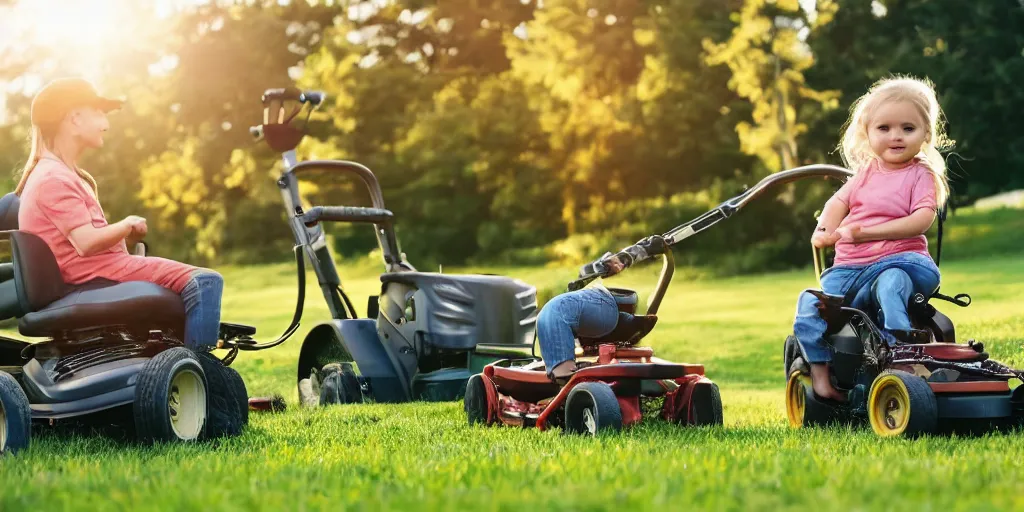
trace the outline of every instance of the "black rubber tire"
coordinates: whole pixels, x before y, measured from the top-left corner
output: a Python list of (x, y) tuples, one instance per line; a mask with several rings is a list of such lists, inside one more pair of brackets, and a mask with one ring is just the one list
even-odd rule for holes
[[(938, 425), (938, 409), (936, 397), (925, 379), (907, 372), (896, 370), (885, 370), (873, 382), (870, 397), (875, 394), (875, 387), (882, 377), (892, 375), (899, 379), (906, 388), (909, 399), (909, 416), (906, 428), (902, 432), (902, 436), (913, 437), (936, 432)], [(869, 397), (868, 409), (870, 412), (874, 405)], [(873, 430), (880, 434), (872, 423)]]
[(489, 403), (487, 395), (486, 382), (481, 374), (475, 374), (470, 377), (467, 382), (464, 398), (464, 410), (467, 416), (468, 424), (472, 426), (478, 424), (489, 425), (488, 418)]
[(723, 408), (719, 389), (717, 385), (713, 383), (698, 383), (694, 389), (691, 396), (690, 406), (693, 420), (687, 423), (692, 426), (719, 426), (723, 425)]
[(29, 447), (31, 432), (31, 412), (28, 398), (14, 377), (5, 372), (0, 372), (0, 423), (0, 430), (0, 454), (16, 453), (21, 450)]
[(608, 431), (619, 431), (622, 427), (621, 411), (614, 392), (610, 386), (603, 382), (585, 382), (575, 386), (569, 393), (565, 405), (565, 429), (567, 433), (596, 435)]
[(797, 358), (802, 357), (798, 343), (798, 339), (793, 335), (788, 335), (784, 343), (784, 378), (788, 379), (791, 374), (793, 363)]
[(206, 377), (208, 385), (207, 389), (209, 406), (206, 430), (206, 438), (211, 439), (226, 437), (233, 437), (241, 434), (248, 422), (249, 409), (247, 392), (244, 382), (238, 372), (231, 368), (224, 366), (222, 362), (211, 354), (202, 352), (198, 357)]
[[(173, 441), (188, 441), (201, 439), (205, 436), (207, 410), (209, 412), (209, 388), (201, 362), (191, 350), (183, 347), (174, 347), (161, 352), (147, 362), (139, 373), (137, 379), (133, 409), (137, 438), (144, 443), (155, 443)], [(183, 438), (178, 435), (172, 425), (172, 415), (169, 403), (171, 395), (177, 391), (171, 389), (174, 378), (184, 372), (191, 372), (197, 377), (202, 393), (202, 397), (190, 397), (202, 400), (202, 403), (188, 403), (186, 407), (200, 407), (202, 416), (197, 433)]]
[(811, 389), (807, 389), (805, 398), (804, 421), (804, 427), (823, 427), (840, 424), (844, 423), (844, 416), (839, 408), (828, 403), (820, 401), (814, 394)]
[(360, 387), (351, 363), (331, 363), (323, 367), (319, 372), (320, 388), (319, 405), (363, 403), (363, 399)]

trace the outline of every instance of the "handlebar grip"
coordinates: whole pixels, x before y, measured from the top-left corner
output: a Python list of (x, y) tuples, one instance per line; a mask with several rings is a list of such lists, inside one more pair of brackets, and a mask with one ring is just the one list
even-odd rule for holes
[(318, 206), (312, 208), (307, 212), (301, 215), (300, 218), (304, 224), (311, 226), (322, 221), (348, 222), (371, 223), (385, 223), (394, 220), (394, 214), (389, 210), (377, 208), (357, 207), (328, 207)]
[(251, 136), (257, 141), (261, 140), (264, 136), (264, 129), (263, 125), (258, 125), (256, 126), (251, 126), (249, 129)]
[(320, 106), (326, 98), (326, 93), (319, 91), (304, 91), (301, 96), (300, 101), (310, 104), (313, 108)]
[(319, 91), (302, 91), (294, 87), (288, 87), (286, 88), (273, 88), (265, 90), (262, 96), (261, 101), (265, 104), (270, 101), (277, 100), (291, 100), (309, 104), (315, 107), (319, 106), (326, 98), (326, 93)]

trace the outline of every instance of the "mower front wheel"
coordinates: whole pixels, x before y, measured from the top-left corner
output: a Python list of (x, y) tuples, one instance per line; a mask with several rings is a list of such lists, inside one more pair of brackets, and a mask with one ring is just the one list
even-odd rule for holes
[(913, 436), (935, 432), (938, 424), (938, 410), (936, 397), (926, 381), (922, 378), (904, 371), (888, 370), (876, 377), (872, 384), (867, 404), (869, 419), (873, 430), (877, 435), (885, 437), (902, 436)]
[(176, 347), (161, 352), (147, 362), (138, 375), (133, 409), (137, 434), (140, 440), (148, 443), (170, 441), (192, 441), (202, 438), (206, 431), (208, 411), (208, 384), (202, 365), (194, 353), (185, 347)]
[(565, 428), (567, 433), (595, 435), (605, 431), (619, 431), (622, 427), (622, 419), (620, 406), (612, 388), (605, 382), (585, 382), (575, 386), (568, 394), (565, 407)]
[(31, 415), (29, 399), (13, 376), (5, 372), (0, 372), (0, 454), (15, 453), (28, 447), (30, 442)]
[(690, 407), (690, 416), (686, 424), (693, 426), (718, 426), (723, 425), (723, 408), (719, 389), (717, 385), (712, 382), (702, 382), (696, 384), (691, 396)]

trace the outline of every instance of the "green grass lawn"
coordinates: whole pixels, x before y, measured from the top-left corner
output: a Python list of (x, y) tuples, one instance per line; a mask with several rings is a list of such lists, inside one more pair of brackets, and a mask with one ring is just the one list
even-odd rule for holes
[[(654, 423), (594, 440), (558, 433), (467, 426), (460, 403), (344, 406), (312, 411), (297, 409), (294, 368), (302, 336), (328, 314), (315, 289), (311, 290), (301, 331), (285, 345), (263, 353), (241, 353), (236, 363), (253, 396), (282, 393), (290, 403), (288, 413), (253, 415), (250, 429), (239, 438), (213, 443), (145, 448), (100, 436), (73, 435), (44, 427), (38, 430), (31, 449), (20, 456), (0, 459), (0, 510), (173, 510), (466, 509), (481, 510), (698, 509), (761, 510), (827, 508), (838, 510), (968, 510), (1019, 509), (1024, 503), (1024, 433), (994, 434), (978, 438), (932, 437), (915, 440), (880, 440), (867, 430), (790, 430), (784, 420), (781, 343), (790, 330), (796, 295), (816, 283), (809, 271), (715, 280), (695, 279), (693, 273), (679, 272), (662, 307), (658, 328), (647, 338), (660, 357), (681, 362), (701, 362), (722, 390), (725, 428), (689, 429)], [(953, 261), (943, 267), (945, 293), (970, 292), (975, 302), (969, 309), (939, 305), (957, 324), (960, 339), (982, 339), (994, 357), (1017, 366), (1024, 365), (1024, 264), (1019, 254)], [(227, 281), (224, 320), (256, 324), (263, 339), (274, 338), (290, 319), (295, 290), (290, 266), (222, 269)], [(549, 291), (561, 285), (573, 269), (498, 269)], [(654, 287), (655, 265), (632, 270), (612, 282), (637, 288), (643, 297)], [(365, 308), (365, 295), (379, 291), (379, 280), (371, 276), (344, 280), (358, 310)]]

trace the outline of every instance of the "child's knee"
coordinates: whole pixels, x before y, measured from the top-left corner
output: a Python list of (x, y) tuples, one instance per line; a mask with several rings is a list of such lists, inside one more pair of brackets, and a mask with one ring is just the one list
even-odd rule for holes
[(896, 268), (891, 268), (882, 272), (875, 281), (874, 286), (876, 295), (887, 295), (892, 294), (905, 295), (910, 293), (913, 287), (913, 283), (909, 275), (903, 270)]
[(223, 289), (224, 284), (224, 280), (221, 274), (212, 270), (204, 268), (198, 268), (191, 273), (190, 278), (198, 282), (202, 282), (206, 286), (212, 286)]

